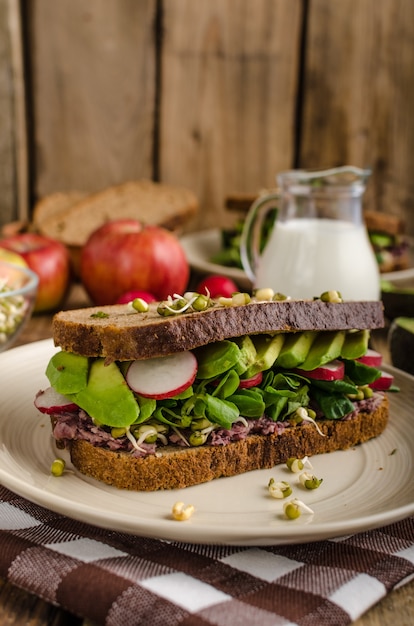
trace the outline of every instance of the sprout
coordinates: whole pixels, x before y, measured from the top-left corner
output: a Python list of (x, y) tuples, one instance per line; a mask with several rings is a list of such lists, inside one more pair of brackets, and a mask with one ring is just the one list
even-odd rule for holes
[(285, 515), (288, 519), (296, 519), (300, 517), (302, 511), (306, 514), (313, 515), (314, 511), (303, 502), (296, 498), (284, 504), (283, 508)]
[(53, 476), (58, 477), (62, 476), (64, 472), (66, 464), (64, 460), (60, 458), (57, 458), (52, 462), (50, 471)]
[(132, 302), (132, 308), (139, 312), (146, 312), (149, 310), (149, 306), (147, 302), (143, 299), (141, 298), (135, 298)]
[(323, 481), (323, 479), (319, 479), (314, 475), (309, 472), (304, 472), (299, 476), (299, 480), (303, 486), (307, 489), (311, 490), (313, 489), (317, 489)]
[(320, 297), (321, 301), (325, 302), (338, 303), (342, 302), (343, 301), (340, 291), (331, 290), (329, 291), (323, 292)]
[(316, 413), (310, 409), (306, 409), (305, 407), (299, 407), (292, 415), (293, 420), (299, 423), (303, 421), (312, 423), (315, 427), (319, 435), (324, 437), (325, 435), (320, 428), (315, 418), (316, 417)]
[(285, 481), (280, 481), (276, 482), (273, 478), (270, 478), (268, 485), (268, 489), (269, 493), (273, 498), (280, 499), (286, 498), (292, 494), (292, 490), (289, 484)]
[(273, 289), (269, 288), (259, 288), (261, 289), (257, 289), (254, 293), (254, 295), (257, 300), (266, 301), (271, 301), (274, 295), (274, 293)]
[(195, 430), (197, 431), (192, 432), (190, 435), (188, 440), (191, 446), (199, 446), (203, 445), (206, 441), (208, 436), (208, 434)]
[(182, 502), (176, 502), (173, 506), (172, 511), (172, 515), (175, 520), (180, 521), (185, 521), (189, 519), (193, 514), (196, 508), (192, 504), (186, 505)]
[(291, 457), (287, 460), (286, 464), (288, 468), (289, 469), (294, 473), (298, 473), (302, 471), (305, 467), (306, 466), (312, 469), (312, 466), (308, 459), (308, 457), (307, 456), (302, 459), (294, 458), (296, 457)]

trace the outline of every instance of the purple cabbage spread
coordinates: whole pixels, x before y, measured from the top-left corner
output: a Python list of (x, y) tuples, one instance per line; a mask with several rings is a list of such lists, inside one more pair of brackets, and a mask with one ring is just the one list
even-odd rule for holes
[[(134, 447), (130, 440), (126, 436), (114, 438), (109, 429), (96, 426), (88, 414), (83, 409), (53, 415), (54, 426), (53, 431), (54, 438), (60, 441), (66, 446), (70, 445), (70, 440), (84, 440), (95, 446), (107, 448), (112, 451), (129, 452), (135, 457), (143, 457), (155, 454), (158, 446), (164, 445), (160, 442), (148, 444), (144, 443), (139, 443), (139, 450)], [(258, 419), (247, 419), (247, 426), (241, 422), (236, 422), (231, 429), (217, 428), (210, 433), (207, 441), (207, 445), (220, 446), (244, 439), (250, 434), (258, 434), (262, 435), (279, 434), (293, 425), (288, 421), (274, 421), (264, 415)], [(379, 406), (383, 398), (383, 393), (377, 392), (372, 397), (354, 403), (354, 411), (345, 416), (342, 420), (351, 420), (363, 412), (371, 413)], [(177, 446), (186, 446), (184, 439), (171, 429), (168, 439), (169, 444)], [(182, 431), (183, 436), (187, 439), (191, 431)], [(318, 418), (324, 417), (317, 414)]]

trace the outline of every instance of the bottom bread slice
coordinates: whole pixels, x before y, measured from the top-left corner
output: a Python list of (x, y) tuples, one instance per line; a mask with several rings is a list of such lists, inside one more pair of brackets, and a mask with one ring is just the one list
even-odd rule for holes
[(376, 410), (371, 413), (362, 412), (351, 418), (337, 421), (331, 420), (317, 420), (324, 437), (319, 433), (314, 425), (308, 423), (289, 427), (278, 434), (266, 435), (250, 435), (243, 440), (220, 446), (204, 446), (188, 448), (167, 447), (161, 449), (159, 454), (137, 459), (125, 452), (115, 452), (101, 447), (97, 447), (83, 440), (74, 440), (70, 442), (70, 454), (73, 465), (82, 473), (107, 484), (122, 489), (141, 491), (151, 491), (183, 488), (210, 481), (217, 478), (237, 475), (253, 470), (270, 468), (285, 462), (290, 457), (301, 457), (347, 449), (367, 441), (381, 434), (387, 425), (389, 410), (388, 398), (384, 397), (383, 401)]

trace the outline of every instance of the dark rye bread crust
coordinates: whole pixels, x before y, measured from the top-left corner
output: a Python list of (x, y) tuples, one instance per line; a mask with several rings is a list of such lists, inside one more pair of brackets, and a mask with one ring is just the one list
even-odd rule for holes
[(244, 440), (221, 446), (203, 446), (196, 448), (171, 448), (158, 457), (134, 458), (127, 453), (120, 453), (97, 447), (85, 441), (73, 441), (70, 445), (70, 452), (73, 465), (82, 473), (107, 484), (122, 489), (138, 491), (151, 491), (183, 488), (207, 482), (217, 478), (233, 476), (257, 469), (267, 469), (284, 462), (290, 457), (301, 458), (351, 448), (381, 434), (387, 425), (389, 410), (389, 400), (385, 397), (379, 407), (372, 413), (361, 413), (351, 419), (342, 421), (322, 420), (317, 421), (325, 437), (321, 436), (312, 424), (303, 424), (288, 428), (278, 435), (250, 435)]
[(245, 305), (226, 307), (217, 305), (203, 312), (186, 313), (169, 317), (158, 315), (155, 304), (147, 313), (132, 312), (126, 304), (58, 312), (53, 318), (53, 337), (56, 346), (60, 346), (62, 350), (90, 357), (102, 357), (114, 360), (129, 360), (165, 356), (225, 339), (249, 334), (304, 331), (308, 330), (327, 331), (382, 328), (384, 324), (383, 305), (378, 301), (329, 303), (318, 300), (310, 301), (289, 300), (277, 302), (252, 302)]

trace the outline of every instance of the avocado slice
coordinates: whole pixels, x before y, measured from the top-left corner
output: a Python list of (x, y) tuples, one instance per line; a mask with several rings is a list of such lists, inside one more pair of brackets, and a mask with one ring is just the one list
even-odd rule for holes
[(338, 358), (341, 354), (342, 347), (345, 339), (345, 331), (330, 331), (328, 332), (319, 333), (312, 346), (304, 362), (300, 365), (300, 369), (307, 371), (310, 371), (327, 363), (332, 360)]
[(46, 369), (46, 375), (52, 387), (59, 393), (65, 395), (69, 395), (77, 392), (83, 389), (87, 386), (89, 367), (89, 361), (87, 357), (63, 351), (59, 351), (50, 360)]
[(235, 369), (238, 374), (241, 375), (247, 370), (247, 368), (253, 364), (256, 358), (257, 352), (255, 345), (250, 336), (244, 334), (244, 336), (232, 339), (238, 346), (240, 350), (240, 361), (236, 364)]
[(253, 336), (252, 339), (256, 349), (257, 354), (254, 362), (245, 372), (244, 378), (250, 378), (259, 372), (269, 369), (273, 366), (282, 348), (284, 340), (284, 334), (278, 334), (273, 336), (269, 335), (261, 335)]
[(230, 369), (240, 363), (242, 356), (240, 349), (235, 342), (228, 340), (223, 340), (198, 348), (194, 351), (198, 364), (197, 379), (208, 379), (216, 377), (222, 374)]
[(306, 331), (287, 334), (281, 350), (276, 362), (277, 366), (288, 369), (297, 367), (304, 362), (318, 334), (316, 331)]
[(139, 407), (133, 393), (127, 385), (121, 372), (115, 362), (105, 366), (105, 360), (100, 358), (92, 362), (87, 386), (76, 393), (72, 396), (75, 402), (93, 418), (102, 424), (113, 427), (126, 427), (132, 424), (137, 418), (139, 414)]
[(346, 333), (344, 342), (341, 351), (341, 357), (345, 359), (351, 360), (356, 359), (364, 355), (368, 348), (369, 337), (370, 335), (369, 330), (363, 330), (359, 331), (352, 331)]

